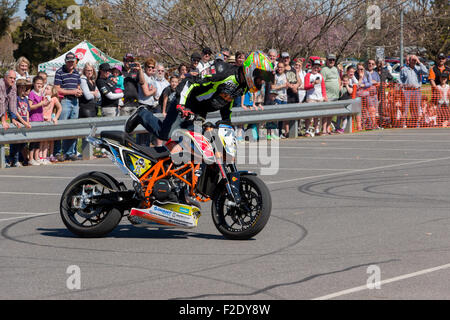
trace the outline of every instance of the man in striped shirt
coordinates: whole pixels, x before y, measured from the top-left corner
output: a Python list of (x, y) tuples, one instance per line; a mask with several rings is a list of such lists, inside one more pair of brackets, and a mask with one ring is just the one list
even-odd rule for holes
[[(76, 57), (74, 53), (70, 52), (65, 56), (65, 65), (56, 71), (54, 83), (59, 95), (64, 97), (61, 99), (62, 111), (59, 120), (78, 119), (79, 109), (79, 103), (78, 98), (83, 94), (80, 86), (81, 82), (80, 75), (75, 68)], [(77, 139), (70, 139), (68, 140), (63, 140), (62, 145), (62, 151), (61, 148), (61, 144), (58, 140), (55, 144), (55, 151), (58, 161), (70, 160), (74, 161), (78, 159), (77, 154)]]

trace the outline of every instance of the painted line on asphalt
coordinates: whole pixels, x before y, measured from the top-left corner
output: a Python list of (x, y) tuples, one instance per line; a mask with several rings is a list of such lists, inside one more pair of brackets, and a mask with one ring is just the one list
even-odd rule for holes
[[(57, 212), (52, 212), (50, 213), (38, 213), (32, 214), (26, 213), (28, 214), (17, 217), (14, 217), (10, 218), (0, 219), (0, 222), (14, 220), (24, 218), (35, 217), (39, 216), (43, 216), (55, 214), (59, 213)], [(20, 213), (23, 214), (25, 213)]]
[(99, 167), (115, 167), (115, 165), (113, 164), (100, 164), (82, 163), (70, 164), (66, 164), (60, 163), (62, 164), (52, 164), (52, 166), (65, 167), (82, 167), (86, 166)]
[[(68, 177), (62, 176), (36, 176), (30, 175), (32, 176), (14, 175), (0, 175), (0, 178), (17, 178), (36, 179), (73, 179), (76, 177), (72, 176)], [(115, 176), (113, 176), (113, 177), (119, 180), (124, 178), (127, 176), (123, 175), (119, 177)]]
[[(23, 212), (0, 212), (0, 215), (36, 215), (47, 214), (45, 213), (39, 213)], [(52, 213), (47, 213), (50, 214)]]
[[(450, 268), (450, 264), (443, 265), (419, 271), (412, 273), (402, 275), (377, 282), (371, 284), (374, 288), (382, 285), (399, 281), (404, 280), (410, 278), (416, 277), (434, 272), (444, 270)], [(353, 293), (358, 292), (365, 290), (372, 290), (367, 285), (364, 285), (348, 289), (326, 295), (312, 299), (313, 300), (327, 300), (339, 297)]]
[[(450, 152), (450, 148), (448, 149), (435, 149), (413, 148), (369, 148), (353, 147), (355, 148), (349, 147), (340, 147), (318, 146), (310, 146), (312, 147), (304, 146), (300, 147), (300, 146), (264, 146), (266, 148), (267, 147), (268, 150), (273, 149), (298, 149), (321, 150), (354, 150), (385, 151), (403, 151), (414, 152), (412, 151), (421, 152)], [(262, 146), (252, 145), (248, 145), (248, 148), (259, 148), (264, 147)], [(242, 147), (245, 149), (246, 147)], [(238, 153), (239, 155), (239, 148)]]
[(0, 178), (27, 178), (46, 179), (72, 179), (75, 177), (70, 177), (52, 176), (33, 176), (15, 175), (0, 175)]
[(310, 179), (327, 177), (336, 176), (355, 173), (375, 170), (386, 169), (404, 166), (411, 165), (426, 163), (435, 161), (448, 160), (450, 159), (450, 157), (446, 157), (444, 158), (432, 159), (403, 163), (390, 165), (374, 167), (365, 169), (359, 169), (348, 171), (332, 173), (321, 175), (311, 176), (292, 179), (277, 181), (267, 181), (266, 183), (267, 185), (284, 183), (293, 182)]
[(61, 196), (61, 193), (39, 193), (21, 192), (5, 192), (1, 191), (0, 194), (13, 195), (30, 195), (47, 196)]
[(358, 139), (340, 138), (336, 138), (311, 140), (303, 141), (304, 142), (318, 143), (319, 142), (343, 142), (379, 142), (383, 143), (388, 142), (425, 142), (430, 143), (428, 142), (443, 143), (450, 143), (450, 141), (441, 139), (437, 140), (435, 139), (431, 140), (407, 139), (387, 139), (383, 140), (384, 136), (380, 136), (380, 139)]
[(419, 158), (374, 158), (346, 157), (314, 157), (294, 156), (281, 156), (278, 158), (283, 159), (300, 159), (321, 160), (345, 160), (366, 161), (416, 161), (427, 160), (429, 159)]

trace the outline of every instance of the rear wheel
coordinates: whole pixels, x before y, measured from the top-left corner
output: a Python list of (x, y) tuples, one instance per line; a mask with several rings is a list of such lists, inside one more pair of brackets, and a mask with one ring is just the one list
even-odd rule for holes
[(120, 185), (115, 179), (108, 175), (100, 172), (90, 172), (79, 176), (72, 180), (66, 188), (63, 193), (60, 204), (60, 214), (64, 224), (71, 232), (81, 237), (101, 237), (112, 231), (120, 221), (122, 217), (122, 213), (118, 209), (94, 204), (93, 199), (106, 195), (111, 192), (120, 191)]
[(272, 205), (271, 196), (269, 190), (262, 180), (255, 176), (240, 176), (240, 183), (241, 203), (238, 207), (229, 205), (228, 201), (228, 195), (224, 184), (221, 185), (213, 198), (212, 210), (213, 220), (217, 229), (228, 239), (237, 240), (246, 240), (251, 238), (260, 232), (265, 226), (270, 216)]

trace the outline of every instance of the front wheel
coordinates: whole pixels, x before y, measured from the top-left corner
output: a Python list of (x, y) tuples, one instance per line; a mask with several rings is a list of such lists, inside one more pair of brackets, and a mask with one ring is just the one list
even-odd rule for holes
[(260, 232), (265, 226), (271, 214), (272, 202), (270, 193), (267, 187), (262, 180), (255, 176), (240, 176), (240, 185), (241, 203), (239, 207), (229, 205), (228, 200), (228, 195), (224, 184), (220, 185), (213, 198), (212, 211), (213, 220), (216, 227), (226, 238), (234, 240), (246, 240), (251, 238)]
[(63, 192), (60, 204), (60, 214), (63, 222), (69, 231), (81, 237), (100, 237), (105, 235), (112, 231), (118, 224), (122, 217), (122, 213), (119, 209), (97, 205), (93, 199), (108, 195), (108, 193), (120, 190), (120, 185), (115, 179), (108, 175), (100, 172), (90, 172), (79, 176), (72, 180)]

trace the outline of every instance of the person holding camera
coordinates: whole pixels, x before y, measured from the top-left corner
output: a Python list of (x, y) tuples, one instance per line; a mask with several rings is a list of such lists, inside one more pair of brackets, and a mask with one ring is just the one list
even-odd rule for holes
[(139, 87), (141, 82), (143, 83), (143, 73), (139, 63), (135, 62), (135, 57), (130, 52), (124, 56), (123, 61), (123, 65), (122, 74), (124, 82), (124, 98), (123, 105), (120, 109), (120, 114), (121, 116), (125, 115), (129, 116), (138, 108), (139, 104), (138, 100), (139, 98)]

